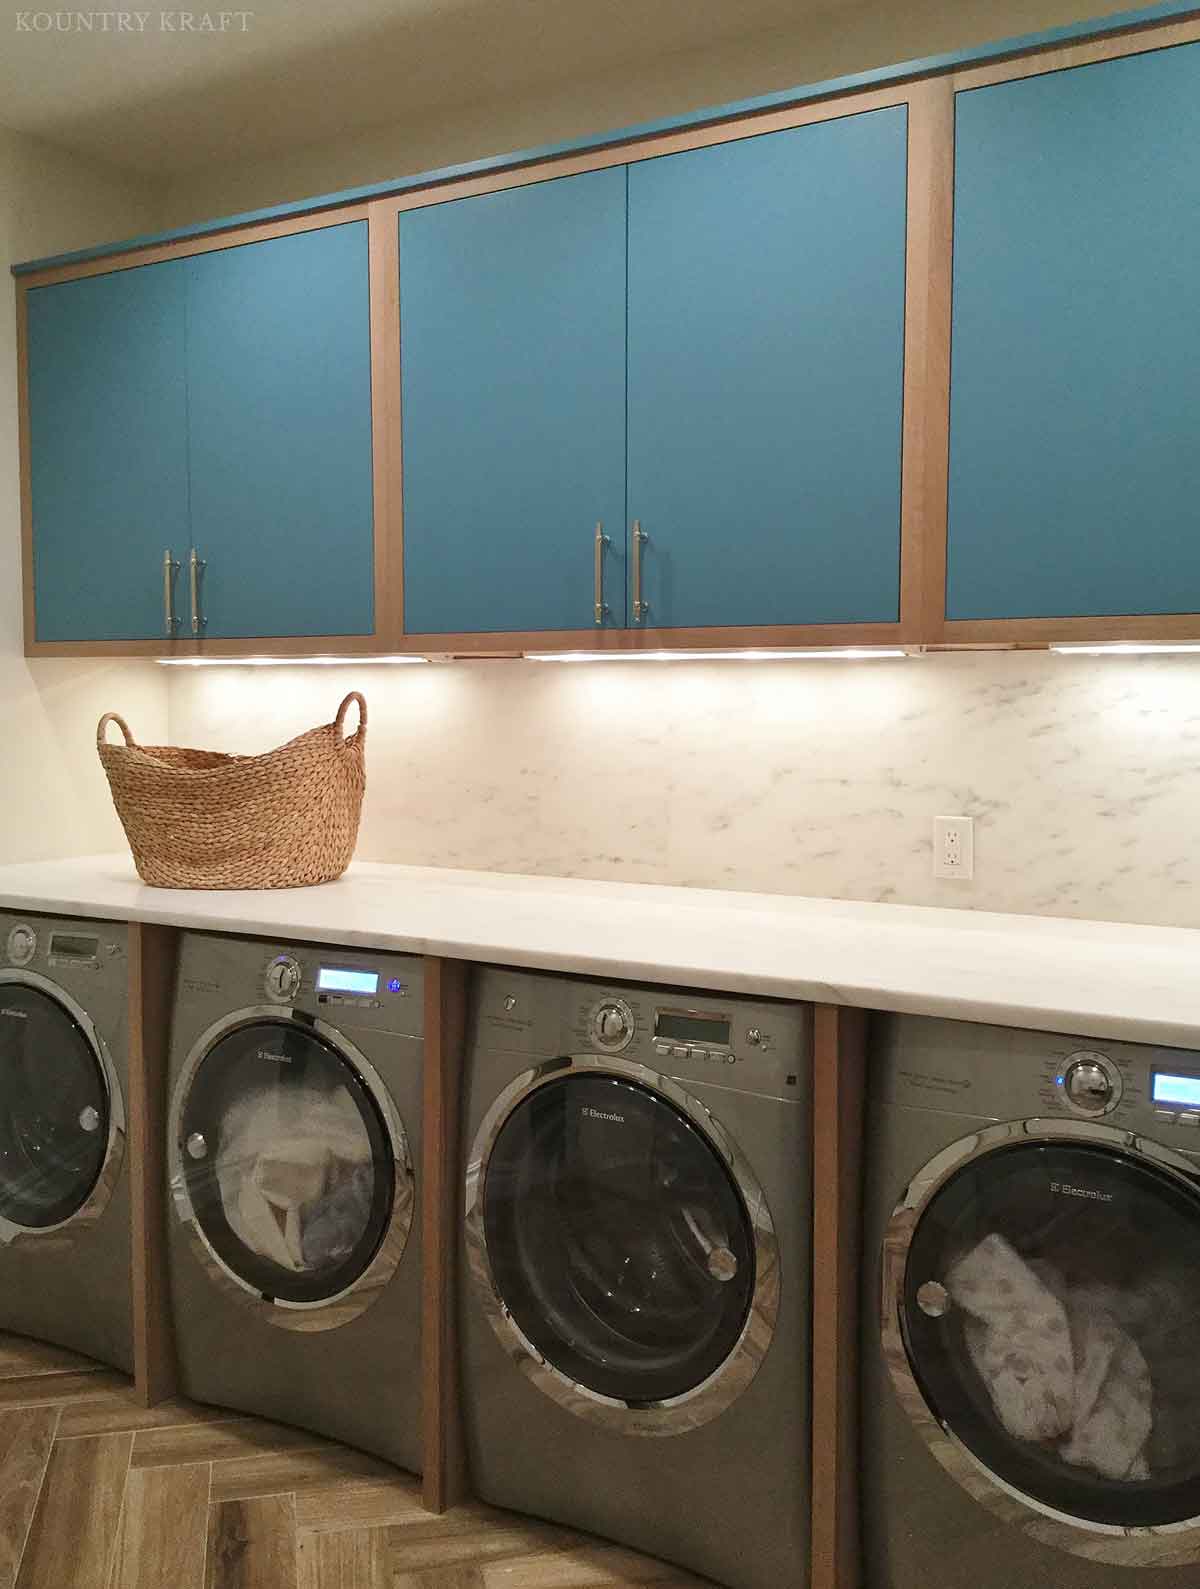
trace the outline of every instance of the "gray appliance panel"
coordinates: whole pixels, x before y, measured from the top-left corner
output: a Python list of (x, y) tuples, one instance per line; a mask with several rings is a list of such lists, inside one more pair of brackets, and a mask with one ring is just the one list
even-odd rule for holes
[[(1134, 1570), (1086, 1560), (1036, 1541), (971, 1498), (938, 1464), (898, 1403), (880, 1347), (880, 1253), (886, 1225), (913, 1175), (946, 1146), (979, 1128), (980, 1119), (1016, 1119), (1048, 1114), (1042, 1080), (1048, 1057), (1083, 1049), (1123, 1055), (1133, 1070), (1135, 1088), (1153, 1062), (1179, 1063), (1180, 1051), (918, 1017), (880, 1016), (872, 1018), (866, 1127), (861, 1359), (861, 1452), (864, 1583), (872, 1589), (1062, 1589), (1197, 1589), (1200, 1571), (1195, 1565)], [(1125, 1110), (1106, 1117), (1106, 1123), (1144, 1122), (1144, 1100), (1133, 1097)], [(1059, 1104), (1053, 1115), (1072, 1113)]]
[(421, 1471), (421, 1190), (423, 1045), (419, 1038), (388, 1029), (421, 1020), (421, 960), (370, 952), (341, 956), (338, 950), (186, 934), (182, 946), (168, 1079), (171, 1095), (193, 1043), (214, 1021), (238, 1008), (264, 1004), (261, 973), (273, 954), (293, 954), (308, 968), (319, 963), (374, 969), (404, 981), (409, 993), (390, 1009), (403, 1008), (403, 1017), (346, 1007), (320, 1007), (318, 1018), (348, 1036), (379, 1074), (402, 1119), (413, 1161), (417, 1198), (411, 1231), (400, 1263), (386, 1288), (361, 1315), (340, 1327), (311, 1333), (280, 1329), (227, 1296), (204, 1273), (167, 1196), (169, 1274), (182, 1393), (195, 1399), (294, 1425), (366, 1450), (415, 1473)]
[[(130, 1213), (127, 1145), (114, 1191), (98, 1220), (73, 1231), (70, 1225), (36, 1242), (0, 1249), (0, 1328), (55, 1344), (132, 1374), (133, 1368)], [(128, 928), (126, 924), (8, 910), (0, 911), (0, 970), (19, 972), (26, 969), (58, 985), (86, 1011), (107, 1048), (128, 1110)], [(23, 966), (14, 966), (7, 953), (8, 936), (16, 926), (31, 926), (38, 942), (33, 957)], [(95, 942), (96, 955), (80, 959), (51, 952), (55, 935)]]
[[(510, 1361), (480, 1308), (464, 1263), (460, 1279), (465, 1412), (468, 1450), (475, 1489), (489, 1502), (589, 1531), (673, 1562), (734, 1589), (798, 1589), (807, 1582), (809, 1543), (809, 1330), (811, 1166), (809, 1144), (810, 1063), (804, 1010), (799, 1006), (695, 995), (696, 1008), (730, 1010), (740, 1031), (757, 1024), (778, 1037), (778, 1054), (765, 1062), (710, 1068), (680, 1078), (743, 1150), (764, 1190), (781, 1249), (782, 1294), (774, 1338), (757, 1375), (740, 1397), (710, 1423), (676, 1435), (648, 1438), (621, 1434), (581, 1420), (536, 1389)], [(603, 996), (622, 996), (640, 1017), (661, 1003), (678, 1008), (679, 994), (490, 970), (477, 974), (465, 1110), (464, 1160), (484, 1116), (499, 1092), (528, 1065), (565, 1050), (596, 1052), (584, 1042), (578, 1014)], [(523, 1002), (522, 1021), (505, 1026), (493, 1019), (496, 999), (515, 993)], [(662, 1071), (644, 1044), (621, 1055)], [(765, 1090), (792, 1073), (786, 1102)], [(728, 1075), (749, 1082), (746, 1090), (712, 1084)], [(506, 1047), (482, 1046), (497, 1031)]]

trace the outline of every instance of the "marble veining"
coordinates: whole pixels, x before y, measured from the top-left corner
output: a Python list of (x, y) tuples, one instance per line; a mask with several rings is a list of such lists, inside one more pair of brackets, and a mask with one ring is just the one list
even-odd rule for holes
[[(368, 789), (358, 856), (364, 860), (1175, 925), (1200, 925), (1200, 845), (1194, 842), (1200, 791), (1200, 655), (1081, 657), (1017, 651), (931, 655), (897, 661), (555, 665), (498, 661), (402, 668), (174, 670), (169, 687), (169, 730), (174, 741), (246, 752), (265, 749), (332, 713), (346, 687), (363, 688), (371, 704)], [(969, 883), (932, 878), (931, 821), (938, 814), (967, 814), (976, 820), (976, 875)]]

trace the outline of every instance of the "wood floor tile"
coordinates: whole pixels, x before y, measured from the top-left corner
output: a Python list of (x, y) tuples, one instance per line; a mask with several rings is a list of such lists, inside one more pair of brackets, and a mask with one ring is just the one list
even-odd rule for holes
[(631, 1589), (635, 1586), (651, 1586), (655, 1589), (702, 1589), (702, 1580), (687, 1575), (679, 1568), (618, 1547), (597, 1543), (483, 1564), (479, 1570), (483, 1589)]
[(274, 1494), (326, 1489), (340, 1480), (386, 1478), (390, 1471), (387, 1465), (360, 1452), (328, 1445), (317, 1449), (270, 1453), (255, 1457), (214, 1462), (212, 1472), (212, 1499), (214, 1503)]
[(543, 1552), (557, 1552), (573, 1539), (563, 1531), (516, 1516), (480, 1507), (463, 1507), (436, 1518), (430, 1516), (389, 1527), (385, 1530), (394, 1575), (419, 1574), (437, 1569), (471, 1565), (478, 1568), (491, 1560), (534, 1556)]
[(0, 1589), (13, 1589), (49, 1459), (59, 1412), (54, 1406), (10, 1410), (0, 1414)]
[(63, 1405), (57, 1438), (62, 1439), (116, 1432), (184, 1427), (219, 1422), (238, 1421), (229, 1411), (178, 1401), (166, 1401), (148, 1409), (136, 1400), (132, 1391), (119, 1391), (101, 1398)]
[(483, 1580), (478, 1569), (467, 1563), (428, 1569), (417, 1573), (394, 1573), (387, 1585), (387, 1589), (483, 1589)]
[(393, 1589), (386, 1544), (378, 1530), (358, 1529), (337, 1532), (299, 1533), (297, 1552), (299, 1589)]
[(349, 1482), (302, 1491), (296, 1495), (296, 1527), (303, 1532), (367, 1528), (429, 1517), (422, 1507), (420, 1481), (398, 1476), (391, 1479), (375, 1481)]
[(111, 1370), (97, 1369), (89, 1371), (49, 1371), (24, 1378), (0, 1378), (0, 1408), (37, 1405), (75, 1400), (93, 1400), (109, 1396), (115, 1391), (127, 1389), (130, 1383), (126, 1377)]
[(14, 1335), (0, 1334), (0, 1378), (26, 1377), (50, 1372), (69, 1371), (89, 1372), (99, 1370), (103, 1365), (63, 1348)]
[(133, 1468), (221, 1461), (290, 1450), (326, 1447), (330, 1444), (310, 1432), (253, 1419), (228, 1416), (223, 1420), (138, 1430), (134, 1439), (132, 1462)]
[(209, 1466), (205, 1465), (135, 1470), (129, 1472), (108, 1589), (204, 1589), (206, 1543), (209, 1517)]
[(207, 1553), (206, 1589), (298, 1589), (294, 1509), (291, 1496), (276, 1496), (226, 1503), (210, 1507)]
[(54, 1445), (16, 1583), (22, 1589), (106, 1589), (133, 1437), (128, 1434), (115, 1434), (88, 1439), (72, 1440)]

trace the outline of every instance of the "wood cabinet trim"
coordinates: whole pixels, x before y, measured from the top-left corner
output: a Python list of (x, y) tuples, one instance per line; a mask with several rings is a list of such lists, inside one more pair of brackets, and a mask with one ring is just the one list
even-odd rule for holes
[(364, 203), (280, 220), (266, 221), (234, 227), (227, 231), (150, 246), (125, 254), (109, 255), (96, 259), (55, 267), (21, 276), (20, 287), (30, 289), (222, 250), (367, 219), (368, 208)]
[(375, 587), (375, 650), (394, 651), (403, 633), (403, 486), (401, 470), (401, 390), (399, 324), (398, 236), (395, 216), (374, 204), (368, 207), (370, 273), (371, 365), (373, 432)]
[(813, 1023), (813, 1235), (811, 1589), (857, 1589), (860, 1579), (858, 1440), (859, 1307), (862, 1177), (862, 1132), (866, 1053), (866, 1012), (841, 1006), (816, 1005)]
[(916, 86), (909, 105), (908, 239), (905, 342), (905, 384), (902, 482), (902, 617), (905, 636), (923, 644), (936, 644), (941, 636), (945, 598), (950, 391), (951, 284), (953, 255), (953, 91), (944, 78)]
[(433, 956), (424, 958), (425, 1018), (423, 1086), (422, 1251), (422, 1359), (423, 1503), (427, 1511), (442, 1513), (466, 1498), (468, 1491), (459, 1376), (457, 1301), (460, 1230), (461, 1098), (466, 1036), (467, 963)]
[(132, 1310), (136, 1396), (144, 1406), (152, 1406), (174, 1395), (177, 1387), (172, 1317), (167, 1276), (166, 1138), (167, 1124), (167, 1062), (179, 929), (133, 921), (128, 930), (129, 1003), (128, 1022), (128, 1084)]

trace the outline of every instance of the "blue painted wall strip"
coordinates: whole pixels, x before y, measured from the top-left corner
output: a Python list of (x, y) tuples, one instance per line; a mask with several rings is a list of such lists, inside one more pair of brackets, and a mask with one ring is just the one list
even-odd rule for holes
[(604, 133), (436, 169), (394, 181), (374, 184), (194, 224), (181, 229), (129, 238), (11, 266), (14, 276), (215, 233), (259, 222), (289, 218), (500, 171), (589, 150), (606, 148), (662, 133), (683, 130), (731, 118), (953, 70), (1036, 49), (1098, 37), (1157, 22), (1200, 16), (1195, 0), (1161, 0), (1157, 4), (971, 48), (876, 69)]

